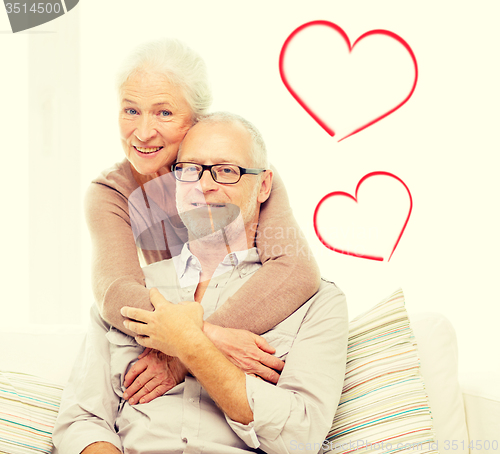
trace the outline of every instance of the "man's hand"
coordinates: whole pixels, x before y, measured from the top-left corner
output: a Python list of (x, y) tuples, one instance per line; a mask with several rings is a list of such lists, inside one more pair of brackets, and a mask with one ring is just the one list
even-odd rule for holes
[(200, 303), (194, 302), (185, 302), (174, 304), (166, 300), (157, 289), (153, 288), (150, 292), (150, 300), (155, 309), (153, 312), (130, 307), (122, 307), (121, 314), (129, 319), (124, 321), (125, 327), (138, 334), (136, 341), (141, 345), (161, 351), (167, 355), (174, 356), (179, 356), (178, 352), (190, 339), (191, 335), (202, 331), (203, 323), (203, 309)]
[(139, 403), (147, 403), (164, 394), (175, 386), (183, 381), (187, 373), (187, 370), (178, 358), (166, 355), (159, 351), (147, 348), (139, 357), (137, 361), (128, 372), (125, 377), (124, 385), (127, 389), (123, 396), (132, 405)]
[(248, 425), (253, 419), (253, 413), (249, 405), (246, 393), (246, 379), (244, 373), (224, 356), (203, 332), (203, 309), (200, 303), (194, 302), (189, 302), (173, 304), (165, 299), (156, 289), (151, 289), (150, 294), (150, 300), (155, 309), (153, 312), (127, 307), (122, 308), (121, 314), (129, 319), (124, 321), (125, 326), (130, 330), (138, 334), (135, 340), (141, 345), (159, 350), (168, 355), (178, 357), (199, 381), (218, 405), (232, 420)]
[(259, 376), (265, 380), (276, 384), (280, 376), (278, 372), (282, 372), (285, 362), (271, 355), (276, 351), (273, 347), (269, 345), (264, 338), (248, 331), (238, 329), (224, 328), (205, 322), (203, 330), (207, 336), (215, 345), (230, 361), (241, 369), (245, 373)]

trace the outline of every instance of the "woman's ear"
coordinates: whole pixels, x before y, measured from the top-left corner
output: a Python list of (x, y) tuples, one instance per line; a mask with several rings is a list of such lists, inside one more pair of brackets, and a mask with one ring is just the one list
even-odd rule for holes
[(269, 168), (264, 174), (261, 184), (257, 200), (258, 200), (259, 203), (264, 203), (269, 197), (271, 190), (272, 187), (273, 173)]

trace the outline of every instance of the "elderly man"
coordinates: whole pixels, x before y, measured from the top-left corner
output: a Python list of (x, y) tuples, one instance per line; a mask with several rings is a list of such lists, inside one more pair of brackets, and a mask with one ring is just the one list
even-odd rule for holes
[[(347, 335), (347, 315), (345, 297), (333, 283), (322, 282), (319, 292), (294, 313), (263, 336), (276, 350), (276, 355), (286, 362), (276, 385), (244, 373), (224, 356), (203, 332), (203, 320), (228, 299), (261, 265), (254, 245), (260, 205), (268, 198), (272, 183), (272, 173), (267, 167), (264, 145), (259, 133), (250, 123), (235, 115), (218, 113), (206, 116), (188, 132), (179, 151), (178, 162), (171, 168), (177, 181), (177, 205), (189, 233), (189, 242), (178, 257), (144, 267), (144, 271), (155, 310), (151, 312), (130, 308), (123, 308), (126, 327), (139, 335), (135, 339), (111, 327), (93, 309), (91, 329), (64, 396), (54, 435), (55, 452), (67, 454), (78, 453), (197, 453), (228, 454), (252, 451), (272, 453), (292, 452), (301, 448), (318, 452), (331, 424), (341, 391), (344, 376)], [(123, 397), (125, 374), (146, 346), (179, 359), (190, 372), (182, 382), (160, 397), (146, 404), (131, 405)]]

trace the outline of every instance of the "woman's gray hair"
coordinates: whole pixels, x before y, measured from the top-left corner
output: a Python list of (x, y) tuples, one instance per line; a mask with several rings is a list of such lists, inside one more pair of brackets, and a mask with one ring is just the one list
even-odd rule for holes
[(252, 153), (252, 167), (268, 169), (269, 166), (266, 147), (262, 136), (258, 129), (249, 121), (239, 115), (223, 111), (215, 112), (204, 115), (199, 118), (197, 123), (220, 124), (230, 124), (236, 122), (240, 123), (250, 134), (253, 142)]
[(118, 74), (117, 81), (118, 90), (120, 91), (125, 82), (133, 75), (141, 71), (150, 71), (164, 75), (169, 81), (183, 90), (184, 97), (191, 108), (194, 120), (207, 112), (212, 102), (212, 94), (208, 79), (205, 62), (198, 54), (181, 41), (168, 38), (145, 43), (140, 46), (127, 58)]

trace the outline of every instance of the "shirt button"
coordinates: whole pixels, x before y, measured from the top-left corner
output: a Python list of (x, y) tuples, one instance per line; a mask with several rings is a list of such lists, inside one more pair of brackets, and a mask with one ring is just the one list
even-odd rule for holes
[(186, 442), (188, 441), (186, 437), (182, 438), (182, 440), (184, 443), (188, 443)]

